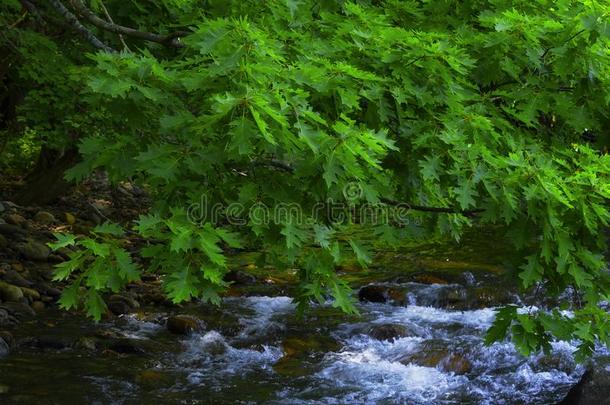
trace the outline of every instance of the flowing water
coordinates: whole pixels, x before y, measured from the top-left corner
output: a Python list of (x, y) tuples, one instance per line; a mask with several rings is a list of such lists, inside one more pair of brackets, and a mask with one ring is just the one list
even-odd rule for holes
[[(259, 292), (252, 296), (227, 297), (220, 308), (195, 304), (179, 310), (200, 317), (206, 324), (205, 330), (186, 336), (171, 335), (164, 326), (165, 319), (177, 308), (152, 309), (96, 325), (83, 318), (63, 312), (56, 312), (22, 325), (14, 332), (20, 344), (11, 354), (0, 359), (0, 383), (8, 392), (0, 395), (1, 404), (152, 404), (265, 403), (278, 404), (555, 404), (577, 382), (584, 370), (572, 360), (575, 344), (554, 342), (552, 355), (539, 354), (524, 358), (507, 342), (484, 346), (483, 335), (495, 317), (495, 307), (510, 302), (520, 305), (523, 311), (535, 310), (513, 293), (490, 266), (470, 266), (466, 273), (460, 264), (451, 279), (449, 265), (443, 281), (429, 276), (405, 278), (391, 269), (391, 259), (383, 264), (392, 275), (374, 285), (403, 298), (394, 302), (358, 303), (359, 316), (347, 316), (328, 305), (315, 306), (301, 318), (296, 315), (293, 300), (283, 294)], [(379, 340), (375, 332), (389, 327), (400, 332), (395, 339)], [(364, 280), (361, 285), (375, 280)]]
[[(508, 342), (485, 347), (481, 336), (495, 317), (494, 309), (452, 310), (419, 305), (416, 297), (411, 297), (411, 304), (405, 307), (379, 303), (359, 304), (361, 316), (346, 319), (328, 306), (317, 307), (304, 319), (296, 318), (290, 297), (228, 297), (220, 310), (215, 309), (211, 318), (209, 307), (192, 308), (191, 313), (208, 313), (207, 330), (180, 338), (169, 335), (159, 322), (164, 314), (147, 318), (128, 316), (116, 322), (99, 325), (96, 332), (85, 327), (86, 323), (59, 313), (53, 325), (46, 328), (69, 340), (103, 331), (114, 339), (133, 342), (124, 353), (92, 351), (67, 342), (64, 348), (56, 342), (49, 348), (26, 347), (0, 361), (1, 381), (10, 387), (10, 401), (17, 403), (73, 404), (181, 403), (186, 404), (263, 402), (281, 404), (325, 403), (329, 404), (368, 403), (450, 404), (553, 403), (559, 400), (578, 379), (583, 370), (574, 363), (571, 352), (576, 348), (566, 343), (555, 343), (553, 356), (538, 355), (527, 358), (520, 356)], [(420, 357), (431, 349), (457, 355), (470, 364), (467, 371), (457, 374), (437, 366), (423, 366), (407, 360)], [(372, 327), (387, 324), (404, 326), (409, 332), (408, 336), (392, 340), (380, 341), (368, 335)], [(427, 301), (444, 289), (422, 285)], [(47, 335), (43, 340), (54, 341)]]

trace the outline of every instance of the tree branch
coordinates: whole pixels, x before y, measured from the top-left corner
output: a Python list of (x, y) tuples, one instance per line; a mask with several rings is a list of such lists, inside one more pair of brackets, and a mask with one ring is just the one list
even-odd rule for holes
[(116, 50), (105, 44), (100, 40), (90, 31), (84, 26), (80, 22), (73, 13), (72, 13), (58, 0), (48, 0), (51, 5), (67, 22), (73, 28), (86, 40), (98, 49), (104, 50), (104, 51), (112, 53), (116, 52)]
[(93, 25), (100, 29), (122, 35), (128, 36), (162, 44), (168, 46), (179, 48), (184, 47), (184, 44), (180, 41), (179, 37), (188, 33), (182, 32), (178, 32), (166, 35), (163, 35), (135, 30), (135, 29), (108, 22), (102, 19), (85, 6), (81, 0), (71, 0), (70, 3), (76, 11)]
[[(411, 210), (424, 212), (437, 213), (460, 214), (469, 217), (473, 217), (485, 210), (479, 209), (464, 210), (447, 207), (434, 207), (415, 205), (409, 203), (386, 198), (380, 198), (380, 201), (385, 204), (395, 206), (408, 206)], [(255, 161), (251, 163), (255, 166), (260, 166), (277, 168), (288, 173), (294, 173), (294, 168), (287, 163), (274, 159), (266, 161)]]

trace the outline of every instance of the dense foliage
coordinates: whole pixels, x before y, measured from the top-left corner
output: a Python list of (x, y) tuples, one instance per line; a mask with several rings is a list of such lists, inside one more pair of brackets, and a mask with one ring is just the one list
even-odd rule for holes
[[(77, 0), (67, 5), (99, 44), (73, 26), (54, 36), (51, 18), (70, 22), (55, 7), (11, 0), (2, 6), (2, 22), (8, 25), (21, 16), (23, 3), (40, 5), (38, 16), (28, 15), (3, 34), (3, 47), (15, 47), (12, 75), (23, 84), (25, 97), (19, 106), (20, 125), (10, 130), (61, 146), (78, 140), (82, 161), (66, 174), (78, 181), (99, 167), (107, 170), (114, 181), (130, 179), (148, 187), (157, 203), (131, 231), (151, 241), (141, 254), (149, 260), (147, 269), (135, 266), (120, 241), (121, 228), (107, 223), (86, 239), (63, 235), (57, 245), (78, 244), (85, 248), (58, 269), (56, 278), (75, 280), (61, 302), (66, 309), (83, 303), (96, 319), (105, 309), (99, 292), (117, 290), (146, 270), (166, 274), (166, 291), (176, 303), (196, 297), (217, 303), (224, 288), (228, 248), (253, 248), (261, 251), (261, 264), (300, 269), (300, 305), (331, 296), (344, 311), (354, 311), (351, 293), (334, 268), (353, 259), (366, 266), (371, 256), (364, 241), (344, 229), (351, 224), (316, 214), (319, 203), (344, 202), (347, 214), (361, 204), (409, 205), (409, 221), (383, 221), (369, 225), (376, 238), (391, 246), (409, 237), (434, 233), (449, 234), (457, 240), (466, 228), (482, 225), (501, 228), (526, 258), (517, 273), (524, 289), (536, 289), (558, 299), (556, 310), (523, 313), (513, 306), (502, 309), (487, 339), (502, 340), (508, 331), (523, 354), (549, 346), (550, 339), (581, 339), (580, 356), (590, 353), (596, 340), (608, 343), (608, 314), (598, 306), (610, 294), (610, 284), (602, 255), (606, 245), (604, 230), (610, 220), (610, 157), (606, 152), (610, 127), (610, 28), (606, 1), (407, 0), (363, 1), (316, 0), (238, 1), (167, 0), (160, 2), (93, 0), (87, 6)], [(113, 32), (85, 17), (84, 9), (111, 21), (164, 37), (160, 40)], [(265, 222), (246, 214), (254, 207), (275, 207), (279, 204), (297, 204), (299, 208)], [(202, 215), (217, 203), (226, 208), (220, 216)], [(566, 303), (579, 301), (571, 316), (561, 311)], [(199, 216), (193, 219), (193, 204), (199, 204)]]

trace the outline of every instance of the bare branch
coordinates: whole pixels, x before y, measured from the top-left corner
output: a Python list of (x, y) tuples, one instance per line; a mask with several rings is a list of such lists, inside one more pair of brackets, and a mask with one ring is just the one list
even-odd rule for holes
[(184, 32), (174, 33), (167, 35), (163, 35), (135, 30), (135, 29), (108, 22), (102, 19), (85, 6), (81, 0), (72, 0), (70, 2), (75, 10), (92, 24), (98, 28), (107, 31), (128, 36), (162, 44), (168, 46), (179, 48), (184, 47), (184, 44), (180, 41), (178, 37), (184, 35)]
[(113, 53), (117, 51), (105, 44), (100, 40), (90, 31), (84, 26), (80, 22), (75, 15), (70, 12), (59, 0), (49, 0), (49, 2), (54, 9), (68, 22), (70, 26), (76, 30), (81, 36), (95, 47), (104, 51)]
[[(114, 22), (106, 7), (102, 1), (100, 0), (100, 5), (105, 14), (106, 18), (110, 23), (114, 24)], [(129, 47), (125, 41), (123, 36), (122, 34), (118, 34), (120, 40), (125, 50), (131, 51)]]

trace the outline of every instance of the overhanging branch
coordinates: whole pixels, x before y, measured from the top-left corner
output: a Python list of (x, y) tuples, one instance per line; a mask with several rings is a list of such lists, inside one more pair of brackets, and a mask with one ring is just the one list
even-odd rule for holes
[(184, 47), (184, 45), (178, 38), (189, 33), (183, 32), (178, 32), (166, 35), (162, 35), (153, 33), (140, 31), (127, 27), (103, 20), (94, 13), (80, 0), (71, 0), (70, 2), (72, 6), (77, 12), (79, 14), (86, 19), (93, 25), (100, 29), (117, 34), (127, 36), (178, 48)]
[(116, 52), (116, 50), (105, 44), (100, 40), (90, 31), (84, 26), (80, 22), (73, 13), (69, 10), (58, 0), (49, 0), (49, 2), (54, 9), (65, 19), (70, 26), (78, 32), (81, 36), (95, 47), (99, 49), (103, 50), (107, 52)]

